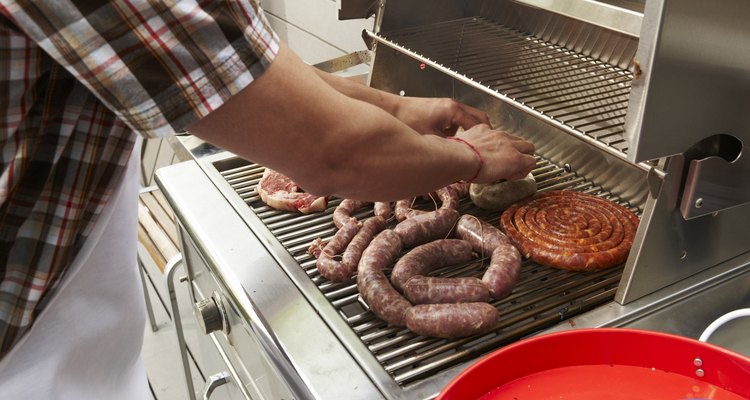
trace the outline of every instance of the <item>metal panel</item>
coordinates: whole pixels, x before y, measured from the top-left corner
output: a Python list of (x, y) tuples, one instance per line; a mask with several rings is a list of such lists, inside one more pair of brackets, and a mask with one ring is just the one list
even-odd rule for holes
[(625, 304), (742, 254), (748, 252), (747, 227), (750, 214), (750, 205), (736, 207), (715, 214), (689, 220), (685, 220), (680, 213), (678, 206), (680, 187), (680, 175), (684, 162), (681, 157), (670, 157), (666, 163), (667, 175), (663, 181), (662, 186), (646, 203), (641, 221), (616, 299), (619, 302)]
[[(370, 380), (351, 358), (336, 336), (332, 333), (265, 247), (269, 239), (260, 238), (239, 218), (237, 213), (195, 162), (189, 161), (161, 169), (157, 174), (157, 182), (167, 197), (184, 232), (198, 251), (185, 259), (188, 264), (197, 262), (207, 268), (211, 277), (199, 273), (192, 277), (197, 284), (218, 285), (226, 301), (238, 315), (231, 335), (250, 334), (263, 345), (265, 356), (275, 371), (267, 376), (252, 376), (256, 380), (270, 379), (272, 386), (282, 382), (286, 392), (292, 392), (296, 398), (334, 398), (341, 393), (341, 380), (348, 382), (347, 399), (373, 399), (382, 397)], [(243, 350), (243, 344), (249, 341), (234, 338), (233, 343), (245, 363), (253, 359), (252, 350)]]
[(747, 116), (750, 109), (750, 51), (748, 47), (750, 3), (744, 0), (703, 1), (699, 0), (659, 0), (647, 2), (638, 52), (641, 73), (639, 78), (634, 81), (626, 126), (627, 136), (631, 143), (630, 159), (636, 161), (648, 160), (686, 152), (690, 147), (707, 137), (718, 134), (728, 134), (740, 138), (745, 144), (750, 143), (750, 120)]

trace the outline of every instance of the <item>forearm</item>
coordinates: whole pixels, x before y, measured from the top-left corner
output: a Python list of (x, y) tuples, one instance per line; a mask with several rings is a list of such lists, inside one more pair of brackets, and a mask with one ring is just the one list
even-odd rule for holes
[(319, 77), (327, 84), (337, 91), (351, 98), (363, 101), (376, 106), (384, 110), (390, 114), (395, 116), (397, 100), (399, 96), (367, 86), (355, 81), (339, 76), (322, 71), (314, 67), (310, 67), (315, 73)]
[(282, 48), (278, 58), (262, 76), (208, 116), (189, 127), (191, 133), (241, 156), (288, 175), (304, 188), (313, 193), (368, 200), (393, 200), (427, 192), (473, 175), (478, 165), (477, 157), (461, 144), (430, 135), (420, 135), (382, 109), (364, 101), (355, 100), (334, 89), (308, 68), (286, 48)]
[(442, 136), (453, 135), (459, 127), (469, 129), (478, 124), (485, 124), (490, 125), (489, 117), (482, 111), (448, 98), (434, 98), (403, 96), (393, 94), (372, 88), (354, 81), (320, 71), (313, 67), (309, 67), (331, 88), (348, 97), (366, 102), (382, 109), (421, 134), (432, 134)]

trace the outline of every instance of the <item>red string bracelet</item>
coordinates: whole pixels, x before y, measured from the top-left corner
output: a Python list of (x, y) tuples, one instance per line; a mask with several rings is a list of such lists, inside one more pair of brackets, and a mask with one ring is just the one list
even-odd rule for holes
[(452, 140), (458, 141), (468, 146), (476, 155), (479, 160), (479, 165), (473, 177), (465, 181), (465, 182), (469, 183), (473, 183), (478, 176), (484, 165), (484, 161), (483, 158), (475, 146), (474, 146), (465, 140), (454, 136), (448, 136), (447, 139)]

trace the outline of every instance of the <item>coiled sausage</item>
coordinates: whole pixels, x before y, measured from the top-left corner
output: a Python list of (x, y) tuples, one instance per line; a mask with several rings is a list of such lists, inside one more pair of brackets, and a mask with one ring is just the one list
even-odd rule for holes
[(403, 290), (404, 284), (412, 277), (418, 275), (426, 275), (432, 270), (444, 266), (467, 262), (473, 258), (471, 245), (467, 241), (456, 239), (440, 239), (416, 247), (404, 255), (396, 262), (391, 275), (391, 281), (396, 289)]

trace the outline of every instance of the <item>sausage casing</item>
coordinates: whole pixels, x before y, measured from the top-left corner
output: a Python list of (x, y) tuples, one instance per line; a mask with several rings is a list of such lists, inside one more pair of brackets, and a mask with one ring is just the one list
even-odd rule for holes
[(503, 243), (510, 243), (509, 238), (501, 231), (497, 228), (471, 215), (465, 214), (459, 218), (456, 229), (456, 236), (471, 243), (473, 250), (481, 255), (491, 255), (495, 249)]
[(405, 326), (405, 315), (407, 311), (412, 306), (392, 285), (382, 270), (374, 268), (360, 268), (357, 274), (357, 286), (360, 294), (373, 313), (391, 325), (398, 326)]
[(483, 302), (473, 303), (439, 304), (422, 304), (413, 306), (406, 311), (405, 316), (406, 326), (415, 333), (426, 336), (450, 339), (464, 337), (487, 332), (495, 328), (500, 317), (499, 311), (490, 304)]
[(386, 227), (386, 223), (385, 219), (379, 216), (375, 216), (364, 221), (360, 228), (347, 247), (342, 256), (341, 262), (347, 270), (351, 271), (350, 276), (356, 270), (364, 251), (371, 242), (376, 234), (382, 231)]
[(406, 298), (413, 304), (465, 303), (476, 302), (487, 302), (490, 296), (488, 288), (480, 279), (472, 277), (453, 277), (449, 278), (437, 277), (428, 277), (417, 275), (408, 280), (404, 286), (403, 291)]
[(393, 264), (402, 251), (402, 246), (400, 238), (393, 230), (386, 229), (377, 234), (363, 252), (358, 267), (359, 271), (370, 268), (380, 270), (388, 267)]
[(516, 284), (520, 275), (521, 263), (521, 256), (517, 249), (510, 243), (503, 243), (494, 250), (490, 261), (490, 265), (483, 275), (482, 281), (486, 286), (489, 291), (490, 296), (494, 299), (499, 299), (509, 295)]
[(637, 215), (620, 205), (599, 197), (580, 192), (559, 190), (539, 193), (524, 201), (513, 205), (503, 212), (500, 222), (502, 227), (523, 255), (539, 263), (559, 268), (580, 271), (589, 271), (612, 267), (623, 262), (627, 259), (639, 222)]
[(458, 239), (441, 239), (417, 246), (404, 255), (396, 262), (391, 275), (391, 280), (393, 284), (398, 290), (402, 290), (405, 283), (414, 276), (419, 275), (426, 275), (434, 269), (449, 265), (467, 262), (473, 258), (471, 245), (466, 241)]
[(459, 212), (453, 209), (441, 209), (435, 211), (429, 212), (413, 216), (397, 224), (393, 231), (400, 237), (404, 248), (408, 249), (431, 241), (448, 237), (450, 232), (459, 218)]
[(316, 266), (320, 274), (331, 281), (338, 282), (346, 281), (352, 277), (356, 264), (351, 265), (347, 265), (337, 261), (334, 257), (342, 252), (350, 243), (360, 229), (360, 223), (355, 219), (351, 219), (337, 231), (333, 238), (328, 242), (320, 253), (316, 262)]
[(333, 213), (333, 221), (335, 226), (339, 229), (350, 220), (354, 218), (352, 215), (355, 211), (366, 206), (368, 202), (357, 200), (348, 199), (344, 199), (336, 208)]

